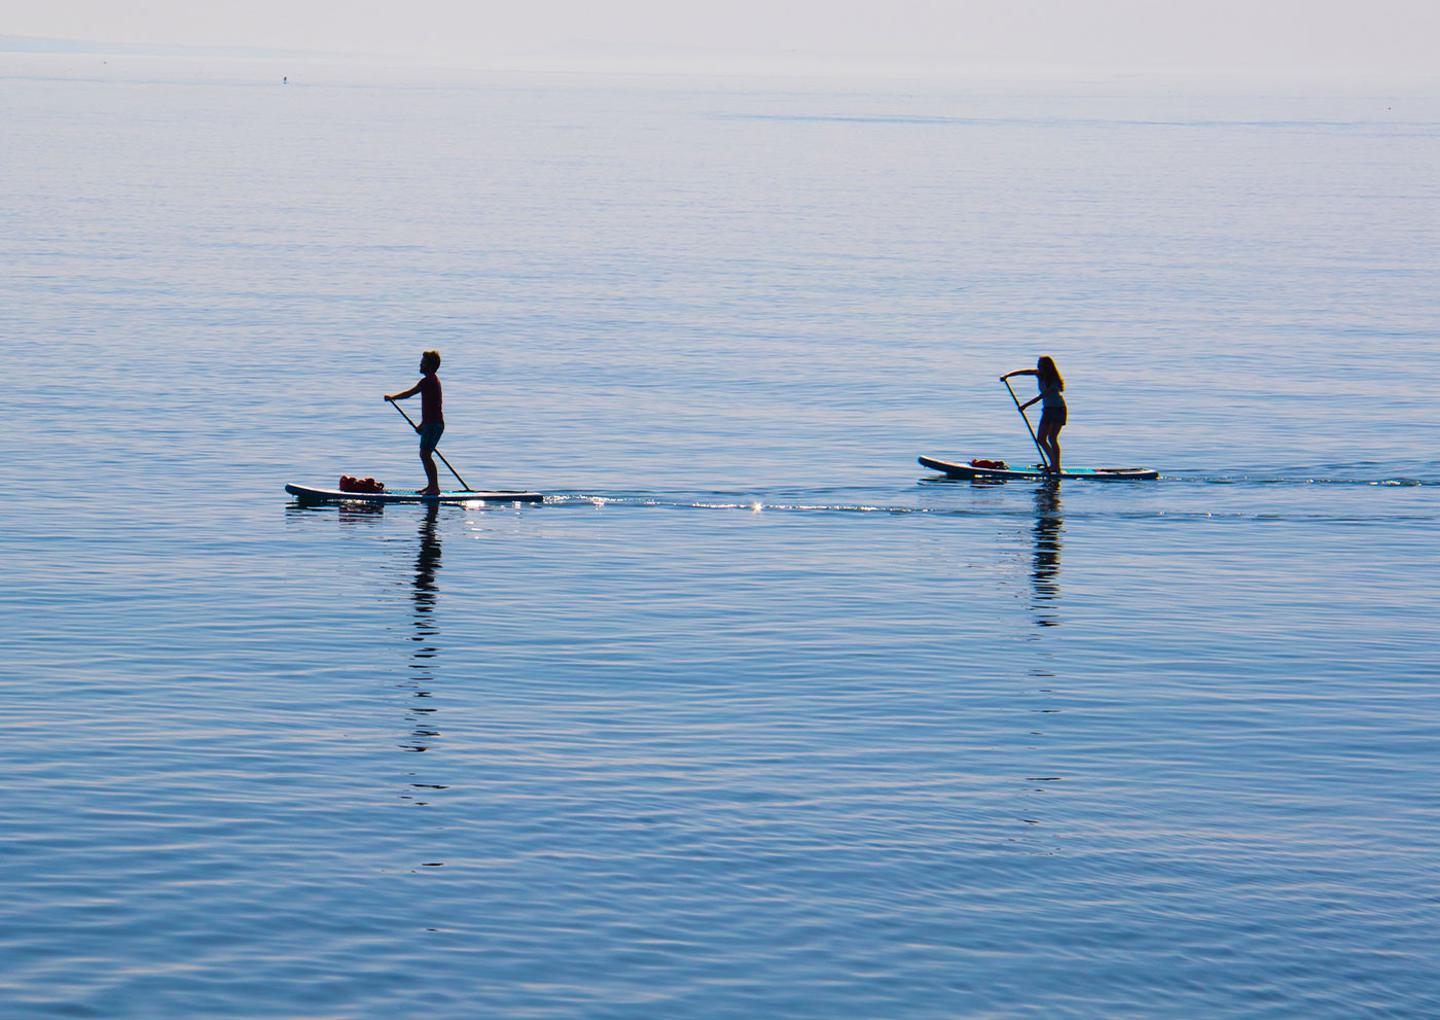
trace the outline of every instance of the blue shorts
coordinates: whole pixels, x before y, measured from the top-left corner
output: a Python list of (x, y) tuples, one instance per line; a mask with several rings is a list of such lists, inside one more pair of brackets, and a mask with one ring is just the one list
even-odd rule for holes
[(421, 456), (428, 455), (434, 451), (444, 431), (444, 422), (430, 422), (422, 425), (419, 430), (419, 448)]
[(1048, 425), (1057, 429), (1066, 425), (1068, 418), (1068, 408), (1063, 405), (1043, 408), (1040, 423), (1040, 429), (1044, 430)]

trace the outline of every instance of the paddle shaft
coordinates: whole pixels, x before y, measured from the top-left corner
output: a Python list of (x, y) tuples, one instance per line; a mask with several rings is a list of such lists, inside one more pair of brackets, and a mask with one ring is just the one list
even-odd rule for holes
[(1008, 378), (1001, 378), (1005, 385), (1020, 415), (1024, 421), (1044, 465), (1048, 468), (1052, 468), (1049, 457), (1039, 442), (1038, 438), (1010, 384)]
[[(462, 491), (468, 492), (475, 491), (465, 481), (437, 448), (433, 451), (462, 485)], [(418, 434), (419, 428), (406, 412), (399, 405), (398, 401), (390, 400), (389, 402), (405, 419)]]

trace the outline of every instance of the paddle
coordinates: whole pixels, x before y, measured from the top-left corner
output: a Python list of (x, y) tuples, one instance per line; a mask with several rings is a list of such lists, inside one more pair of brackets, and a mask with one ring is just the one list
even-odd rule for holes
[[(471, 488), (441, 453), (435, 448), (434, 452), (461, 484), (462, 491), (469, 492), (478, 491)], [(405, 419), (417, 433), (420, 431), (417, 425), (396, 401), (387, 398), (387, 402), (391, 404)]]
[(1047, 470), (1054, 470), (1046, 453), (1039, 443), (1038, 438), (1010, 384), (1008, 378), (1002, 377), (1001, 380), (1005, 385), (1010, 394), (1015, 405), (1023, 420), (1042, 459), (1042, 463)]

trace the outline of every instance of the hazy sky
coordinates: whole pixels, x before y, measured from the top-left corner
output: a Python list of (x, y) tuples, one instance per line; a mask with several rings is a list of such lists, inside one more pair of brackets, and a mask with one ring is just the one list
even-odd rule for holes
[(706, 63), (918, 67), (959, 71), (975, 68), (1233, 69), (1251, 71), (1434, 74), (1440, 61), (1440, 0), (506, 0), (34, 0), (0, 0), (0, 34), (74, 38), (110, 42), (238, 46), (390, 54), (466, 65), (545, 57), (617, 62), (678, 58)]

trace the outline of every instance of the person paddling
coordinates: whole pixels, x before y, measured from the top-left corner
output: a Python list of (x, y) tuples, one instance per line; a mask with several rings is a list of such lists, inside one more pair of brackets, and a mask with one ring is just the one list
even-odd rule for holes
[(1061, 472), (1061, 450), (1057, 437), (1067, 422), (1068, 410), (1063, 391), (1065, 387), (1064, 381), (1051, 356), (1040, 356), (1035, 369), (1016, 370), (1001, 376), (1002, 381), (1017, 376), (1028, 375), (1037, 376), (1039, 395), (1020, 406), (1022, 411), (1038, 402), (1042, 402), (1042, 413), (1036, 439), (1049, 462), (1045, 467), (1046, 472)]
[(429, 350), (423, 352), (419, 366), (423, 378), (412, 387), (399, 393), (385, 395), (385, 401), (390, 402), (406, 399), (419, 392), (422, 399), (421, 421), (417, 429), (419, 436), (419, 456), (427, 476), (427, 487), (420, 491), (420, 495), (439, 495), (441, 491), (438, 481), (438, 473), (433, 454), (444, 430), (442, 387), (437, 373), (441, 362), (439, 351)]

